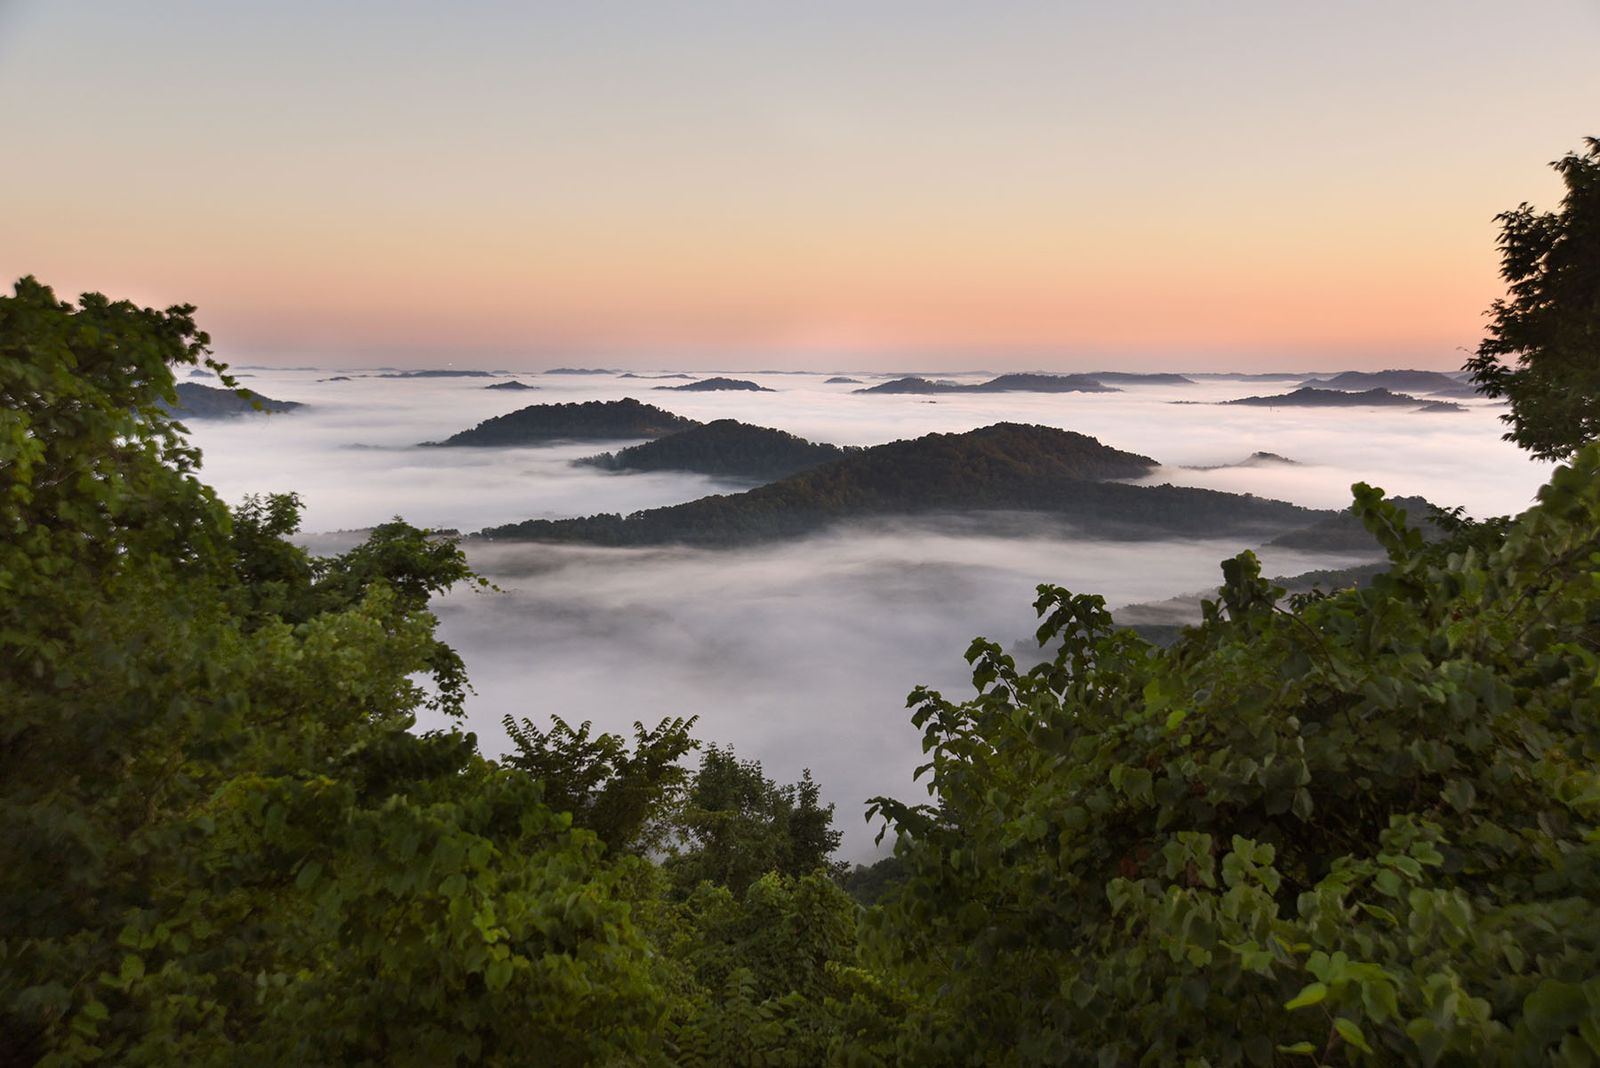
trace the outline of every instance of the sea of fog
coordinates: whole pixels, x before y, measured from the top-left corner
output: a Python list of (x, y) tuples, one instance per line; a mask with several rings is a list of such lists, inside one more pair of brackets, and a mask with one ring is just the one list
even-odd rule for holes
[[(962, 654), (975, 635), (1019, 646), (1033, 630), (1033, 588), (1043, 581), (1104, 595), (1113, 608), (1204, 590), (1217, 582), (1217, 563), (1250, 545), (1222, 541), (1122, 542), (1082, 539), (998, 516), (945, 527), (885, 523), (844, 527), (800, 541), (740, 550), (615, 550), (499, 543), (469, 548), (471, 560), (500, 590), (454, 592), (436, 603), (443, 637), (463, 653), (475, 688), (466, 723), (491, 753), (504, 750), (504, 715), (545, 723), (552, 714), (617, 732), (672, 716), (698, 716), (696, 736), (735, 747), (783, 782), (810, 768), (833, 803), (852, 860), (871, 854), (873, 832), (861, 819), (865, 799), (878, 793), (923, 800), (910, 774), (923, 755), (903, 702), (917, 683), (961, 695), (968, 685)], [(1475, 400), (1461, 413), (1421, 414), (1405, 409), (1303, 409), (1218, 406), (1220, 399), (1287, 392), (1298, 380), (1203, 379), (1192, 385), (1135, 385), (1107, 394), (858, 395), (818, 374), (728, 372), (773, 388), (773, 393), (656, 391), (657, 380), (530, 373), (515, 376), (538, 391), (488, 391), (491, 378), (371, 378), (372, 372), (248, 368), (241, 384), (309, 407), (284, 415), (190, 422), (209, 480), (230, 503), (249, 493), (295, 491), (303, 497), (308, 545), (334, 548), (350, 539), (333, 535), (399, 516), (419, 525), (472, 531), (491, 524), (650, 508), (742, 488), (696, 475), (617, 474), (571, 465), (573, 459), (630, 442), (489, 449), (418, 446), (528, 404), (635, 397), (700, 421), (730, 417), (831, 443), (864, 445), (1009, 421), (1066, 427), (1162, 462), (1151, 480), (1254, 493), (1314, 507), (1343, 507), (1356, 480), (1485, 516), (1521, 511), (1549, 472), (1501, 439), (1500, 408)], [(1344, 566), (1370, 558), (1261, 549), (1269, 575)], [(1257, 451), (1277, 453), (1296, 465), (1228, 467)], [(988, 374), (938, 376), (977, 382)], [(856, 373), (867, 385), (889, 376)]]

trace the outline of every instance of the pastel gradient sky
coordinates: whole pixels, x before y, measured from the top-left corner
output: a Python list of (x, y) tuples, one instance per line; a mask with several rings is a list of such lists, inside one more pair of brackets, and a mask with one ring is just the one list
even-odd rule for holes
[(1525, 200), (1553, 208), (1561, 187), (1546, 165), (1600, 128), (1600, 4), (1592, 0), (1401, 0), (1042, 3), (914, 1), (493, 3), (0, 0), (1, 273), (34, 274), (67, 296), (88, 288), (153, 304), (195, 303), (223, 358), (259, 362), (536, 367), (582, 359), (638, 367), (1201, 368), (1458, 367), (1499, 292), (1492, 216)]

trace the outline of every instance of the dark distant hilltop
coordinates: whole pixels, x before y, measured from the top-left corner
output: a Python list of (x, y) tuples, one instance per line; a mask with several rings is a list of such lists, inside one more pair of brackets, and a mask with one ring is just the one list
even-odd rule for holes
[(852, 377), (839, 375), (830, 377), (825, 380), (825, 384), (860, 384), (861, 380)]
[(613, 440), (635, 438), (653, 438), (698, 426), (697, 422), (630, 398), (620, 400), (534, 405), (483, 421), (473, 428), (459, 432), (441, 442), (425, 442), (424, 445), (451, 446), (508, 446), (544, 443), (559, 440)]
[(775, 391), (751, 381), (724, 377), (712, 377), (697, 381), (693, 381), (683, 385), (652, 387), (659, 390), (702, 392), (717, 391), (748, 391), (771, 392)]
[(574, 462), (615, 471), (685, 471), (721, 477), (769, 481), (810, 469), (859, 451), (828, 444), (815, 443), (779, 430), (752, 425), (724, 418), (642, 444)]
[(1104, 371), (1090, 372), (1089, 377), (1102, 383), (1163, 385), (1194, 385), (1194, 380), (1181, 374), (1173, 373), (1147, 373)]
[(534, 390), (540, 387), (529, 385), (518, 380), (510, 380), (487, 385), (485, 389), (495, 390), (516, 391)]
[(1470, 398), (1478, 395), (1471, 384), (1441, 372), (1420, 370), (1385, 370), (1378, 372), (1347, 371), (1327, 378), (1312, 378), (1302, 382), (1301, 386), (1349, 391), (1361, 391), (1381, 388), (1396, 392)]
[[(1302, 529), (1287, 532), (1272, 539), (1268, 545), (1314, 551), (1337, 552), (1381, 551), (1380, 544), (1349, 507), (1341, 511), (1327, 514), (1316, 522)], [(1408, 516), (1410, 525), (1420, 530), (1426, 541), (1438, 541), (1444, 537), (1444, 531), (1438, 525), (1423, 522), (1439, 510), (1423, 497), (1390, 497), (1390, 502), (1402, 509), (1402, 513)]]
[(855, 393), (898, 394), (1026, 392), (1112, 392), (1117, 391), (1086, 375), (1060, 375), (1025, 373), (1001, 375), (987, 382), (969, 385), (946, 381), (936, 381), (916, 376), (905, 377), (855, 391)]
[(1282, 407), (1407, 407), (1418, 409), (1427, 402), (1416, 397), (1379, 388), (1358, 392), (1303, 387), (1286, 394), (1267, 396), (1252, 396), (1221, 402), (1222, 404)]
[(237, 390), (209, 386), (194, 382), (181, 382), (176, 385), (178, 402), (176, 406), (161, 405), (180, 418), (226, 418), (255, 413), (282, 413), (303, 407), (302, 403), (271, 399), (249, 390)]
[(439, 378), (456, 377), (496, 377), (496, 372), (482, 370), (430, 369), (413, 371), (384, 373), (374, 376), (380, 378), (395, 379)]
[(1327, 514), (1248, 495), (1173, 486), (1141, 486), (1103, 480), (1143, 476), (1157, 465), (1151, 458), (1107, 447), (1092, 437), (1047, 427), (1003, 423), (960, 434), (934, 434), (870, 448), (755, 489), (622, 516), (613, 514), (566, 520), (533, 520), (482, 530), (481, 538), (619, 546), (679, 544), (722, 547), (811, 534), (843, 520), (940, 515), (979, 511), (1039, 512), (1094, 535), (1126, 537), (1193, 537), (1276, 533), (1299, 528)]

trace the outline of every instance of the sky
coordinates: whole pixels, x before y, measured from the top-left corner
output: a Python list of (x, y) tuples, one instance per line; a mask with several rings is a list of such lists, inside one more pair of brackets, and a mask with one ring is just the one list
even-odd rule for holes
[(479, 3), (0, 0), (1, 273), (35, 275), (67, 297), (88, 289), (156, 305), (194, 303), (222, 358), (275, 364), (542, 367), (579, 361), (631, 368), (1184, 369), (1456, 367), (1481, 336), (1484, 310), (1500, 292), (1493, 215), (1525, 201), (1554, 208), (1561, 188), (1546, 164), (1600, 131), (1600, 4), (1594, 0), (1127, 3), (913, 2)]

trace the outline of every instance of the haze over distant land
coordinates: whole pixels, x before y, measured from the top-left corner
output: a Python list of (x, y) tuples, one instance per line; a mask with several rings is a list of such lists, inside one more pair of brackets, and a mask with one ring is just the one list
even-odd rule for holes
[[(739, 374), (778, 392), (647, 393), (664, 413), (601, 444), (571, 439), (611, 411), (639, 413), (642, 382), (612, 373), (537, 376), (539, 406), (524, 392), (484, 389), (501, 378), (361, 378), (329, 383), (327, 370), (264, 371), (249, 384), (263, 394), (307, 403), (290, 416), (192, 421), (207, 478), (230, 503), (248, 493), (295, 490), (306, 499), (305, 538), (328, 548), (351, 545), (360, 535), (325, 533), (367, 527), (398, 514), (420, 524), (468, 532), (530, 520), (569, 521), (683, 508), (768, 474), (719, 466), (763, 455), (740, 435), (694, 442), (723, 419), (810, 442), (859, 447), (965, 433), (1001, 422), (1042, 425), (1091, 437), (1113, 451), (1163, 461), (1127, 483), (1090, 483), (1088, 493), (1159, 506), (1138, 541), (1091, 536), (1054, 516), (1008, 510), (891, 516), (892, 508), (826, 516), (807, 536), (710, 549), (470, 541), (469, 556), (505, 593), (453, 593), (437, 606), (448, 638), (464, 653), (475, 689), (468, 724), (493, 752), (503, 745), (498, 717), (558, 714), (626, 732), (635, 718), (700, 713), (705, 737), (729, 741), (790, 782), (810, 765), (831, 799), (850, 809), (923, 759), (898, 710), (916, 682), (963, 690), (962, 650), (979, 633), (1007, 642), (1028, 632), (1035, 585), (1047, 580), (1121, 604), (1154, 603), (1216, 585), (1218, 561), (1251, 546), (1274, 575), (1356, 566), (1374, 558), (1370, 540), (1342, 529), (1337, 553), (1264, 543), (1313, 523), (1296, 509), (1343, 509), (1357, 480), (1486, 515), (1522, 510), (1547, 470), (1499, 439), (1498, 409), (1473, 399), (1455, 416), (1416, 417), (1404, 408), (1277, 409), (1215, 404), (1247, 394), (1286, 391), (1311, 376), (1304, 367), (1278, 372), (1267, 386), (1195, 372), (1192, 383), (1122, 383), (1116, 393), (959, 392), (936, 395), (860, 395), (818, 374)], [(1252, 508), (1281, 511), (1254, 536), (1204, 537), (1205, 529), (1167, 527), (1199, 489), (1221, 525), (1253, 494)], [(527, 408), (547, 413), (533, 435), (491, 447), (417, 448)], [(653, 469), (610, 470), (573, 461), (631, 448)], [(870, 834), (855, 820), (841, 820), (851, 856), (871, 852)], [(930, 504), (938, 491), (911, 477), (905, 493)], [(984, 384), (996, 374), (941, 374), (960, 384)], [(701, 428), (654, 426), (669, 416)], [(683, 374), (653, 359), (650, 374)]]

